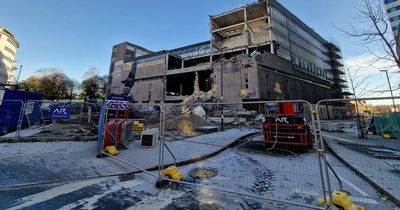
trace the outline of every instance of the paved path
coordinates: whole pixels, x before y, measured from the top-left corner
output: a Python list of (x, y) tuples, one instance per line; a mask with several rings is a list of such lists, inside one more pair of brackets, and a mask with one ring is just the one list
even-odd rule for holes
[(379, 190), (383, 192), (394, 202), (398, 205), (400, 205), (400, 171), (396, 170), (392, 165), (400, 165), (400, 160), (398, 159), (377, 158), (370, 154), (363, 152), (363, 148), (370, 148), (373, 150), (386, 151), (385, 148), (392, 149), (400, 149), (400, 140), (379, 140), (375, 137), (374, 140), (359, 140), (356, 136), (346, 133), (342, 134), (338, 133), (323, 133), (324, 138), (332, 152), (363, 177), (371, 184)]
[[(35, 142), (33, 143), (4, 143), (0, 144), (1, 155), (0, 160), (0, 187), (54, 181), (68, 180), (127, 173), (137, 171), (135, 169), (109, 157), (103, 158), (96, 158), (97, 151), (96, 146), (97, 142)], [(179, 162), (186, 162), (193, 159), (200, 159), (215, 153), (242, 137), (255, 132), (255, 130), (249, 130), (231, 129), (231, 130), (203, 135), (167, 143)], [(152, 148), (143, 148), (139, 147), (139, 142), (135, 142), (129, 145), (129, 149), (120, 151), (118, 158), (146, 169), (157, 167), (159, 163), (159, 145)], [(165, 163), (168, 164), (174, 163), (172, 157), (166, 153)]]

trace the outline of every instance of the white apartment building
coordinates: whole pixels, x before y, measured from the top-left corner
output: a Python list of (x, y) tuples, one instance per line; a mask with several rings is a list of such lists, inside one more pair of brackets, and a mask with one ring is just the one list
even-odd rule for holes
[(15, 59), (17, 48), (19, 48), (19, 44), (14, 35), (4, 28), (0, 26), (0, 84), (11, 84), (15, 83), (15, 66), (14, 68)]

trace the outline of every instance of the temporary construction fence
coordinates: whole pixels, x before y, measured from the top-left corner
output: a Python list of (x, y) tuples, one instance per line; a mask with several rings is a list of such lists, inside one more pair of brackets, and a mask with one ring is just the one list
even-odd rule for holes
[[(162, 109), (160, 105), (154, 104), (134, 104), (123, 101), (114, 101), (104, 104), (100, 112), (99, 122), (98, 139), (98, 156), (109, 156), (117, 161), (135, 168), (134, 172), (154, 170), (158, 170), (160, 165), (160, 156), (159, 158), (160, 148), (159, 139), (162, 122)], [(114, 157), (117, 153), (119, 157)]]
[[(28, 126), (41, 128), (41, 132), (58, 131), (46, 134), (52, 138), (61, 139), (75, 138), (82, 140), (82, 135), (67, 131), (65, 127), (82, 128), (89, 130), (93, 129), (97, 135), (99, 155), (109, 155), (104, 149), (108, 146), (115, 146), (119, 151), (118, 155), (112, 159), (136, 169), (133, 172), (145, 172), (161, 180), (167, 180), (216, 192), (223, 192), (281, 204), (316, 209), (324, 209), (328, 206), (318, 206), (316, 200), (320, 197), (326, 199), (336, 187), (330, 183), (337, 184), (329, 167), (325, 152), (325, 146), (321, 133), (338, 128), (337, 132), (348, 132), (352, 130), (367, 134), (371, 127), (370, 118), (383, 113), (371, 112), (360, 112), (362, 106), (358, 107), (359, 112), (354, 112), (354, 108), (348, 105), (351, 100), (323, 100), (315, 106), (306, 101), (297, 100), (293, 101), (268, 101), (225, 103), (169, 104), (133, 104), (124, 102), (108, 103), (104, 105), (84, 103), (65, 103), (45, 101), (14, 102), (22, 104), (18, 122), (26, 121)], [(165, 176), (164, 169), (174, 165), (179, 166), (179, 170), (185, 174), (184, 180), (177, 180)], [(360, 122), (364, 122), (363, 127), (356, 127)], [(66, 120), (61, 118), (69, 116)]]
[(376, 97), (374, 98), (344, 99), (327, 99), (319, 101), (316, 105), (318, 108), (318, 118), (322, 131), (347, 133), (351, 134), (356, 133), (358, 138), (363, 139), (368, 139), (368, 133), (371, 135), (382, 135), (387, 134), (386, 137), (399, 137), (400, 131), (399, 123), (400, 121), (400, 115), (394, 107), (393, 102), (400, 99), (400, 97)]
[[(316, 136), (314, 107), (308, 102), (301, 100), (297, 101), (266, 101), (231, 103), (162, 104), (164, 112), (163, 118), (161, 139), (162, 148), (160, 152), (161, 161), (160, 172), (160, 179), (180, 183), (205, 189), (217, 192), (222, 192), (259, 199), (259, 201), (272, 201), (278, 205), (292, 205), (305, 208), (318, 209), (324, 209), (328, 206), (318, 206), (316, 200), (320, 197), (326, 199), (329, 193), (327, 188), (328, 182), (323, 172), (325, 168), (322, 156), (324, 149), (323, 145)], [(184, 173), (186, 178), (182, 180), (177, 180), (172, 177), (168, 178), (163, 172), (168, 166), (181, 166), (179, 171)]]
[[(391, 176), (393, 167), (386, 161), (400, 158), (400, 151), (395, 149), (392, 143), (395, 143), (387, 139), (399, 138), (400, 130), (400, 116), (395, 104), (399, 102), (400, 97), (377, 97), (373, 98), (343, 99), (327, 99), (319, 101), (316, 105), (317, 109), (317, 137), (321, 143), (327, 142), (334, 146), (333, 150), (335, 155), (338, 150), (347, 159), (345, 163), (353, 168), (357, 168), (365, 173), (370, 175), (380, 182), (377, 186), (381, 189), (385, 189), (385, 185), (390, 189), (398, 189), (400, 186), (396, 175)], [(322, 153), (325, 164), (325, 176), (328, 181), (327, 186), (328, 191), (332, 191), (332, 189), (343, 189), (342, 181), (343, 177), (339, 177), (333, 170), (328, 170), (330, 166), (325, 153)], [(366, 159), (359, 160), (360, 155)], [(388, 174), (380, 178), (380, 174)]]
[[(64, 102), (60, 102), (44, 100), (30, 100), (23, 102), (18, 102), (19, 106), (3, 108), (9, 112), (7, 113), (13, 112), (13, 120), (18, 122), (16, 127), (15, 137), (21, 139), (25, 138), (30, 141), (45, 141), (76, 140), (94, 140), (97, 129), (98, 118), (101, 105), (79, 102), (68, 101)], [(18, 114), (14, 111), (18, 109)]]

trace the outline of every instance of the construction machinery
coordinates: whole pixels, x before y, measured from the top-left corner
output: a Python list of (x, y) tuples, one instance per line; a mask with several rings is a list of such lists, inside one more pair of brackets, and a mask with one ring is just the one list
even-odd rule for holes
[(264, 123), (263, 124), (263, 132), (266, 144), (272, 148), (276, 146), (277, 147), (295, 149), (306, 149), (312, 145), (312, 134), (309, 127), (303, 114), (303, 104), (298, 102), (278, 102), (276, 103), (267, 103), (265, 107), (266, 114)]

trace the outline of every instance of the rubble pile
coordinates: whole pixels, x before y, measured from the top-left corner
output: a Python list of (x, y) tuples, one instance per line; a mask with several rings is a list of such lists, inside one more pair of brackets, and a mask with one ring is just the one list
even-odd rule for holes
[[(177, 105), (165, 106), (166, 120), (166, 130), (172, 131), (176, 130), (180, 132), (180, 134), (188, 136), (195, 135), (195, 130), (199, 127), (207, 125), (219, 125), (221, 122), (221, 108), (219, 104), (215, 104), (219, 102), (217, 98), (211, 97), (212, 93), (210, 92), (199, 92), (187, 97), (181, 104)], [(237, 104), (233, 105), (224, 105), (223, 109), (224, 119), (224, 125), (230, 127), (234, 127), (238, 126), (243, 127), (261, 129), (264, 118), (263, 114), (260, 114), (256, 111), (242, 108), (242, 105)]]
[(193, 114), (190, 114), (186, 115), (182, 115), (177, 117), (171, 118), (167, 118), (165, 124), (165, 128), (167, 131), (171, 131), (175, 130), (180, 132), (179, 133), (183, 136), (192, 136), (196, 135), (194, 130), (199, 127), (205, 126), (207, 124), (205, 120), (201, 117), (197, 115)]
[[(224, 124), (232, 126), (232, 127), (237, 126), (251, 128), (262, 128), (262, 124), (263, 120), (264, 119), (263, 114), (258, 114), (256, 111), (252, 110), (247, 110), (243, 108), (236, 107), (232, 107), (228, 108), (225, 107), (223, 111), (224, 115)], [(217, 123), (217, 124), (221, 123), (221, 117), (219, 116), (220, 110), (218, 109), (217, 108), (218, 116), (214, 117), (209, 117), (207, 118), (208, 122)]]

